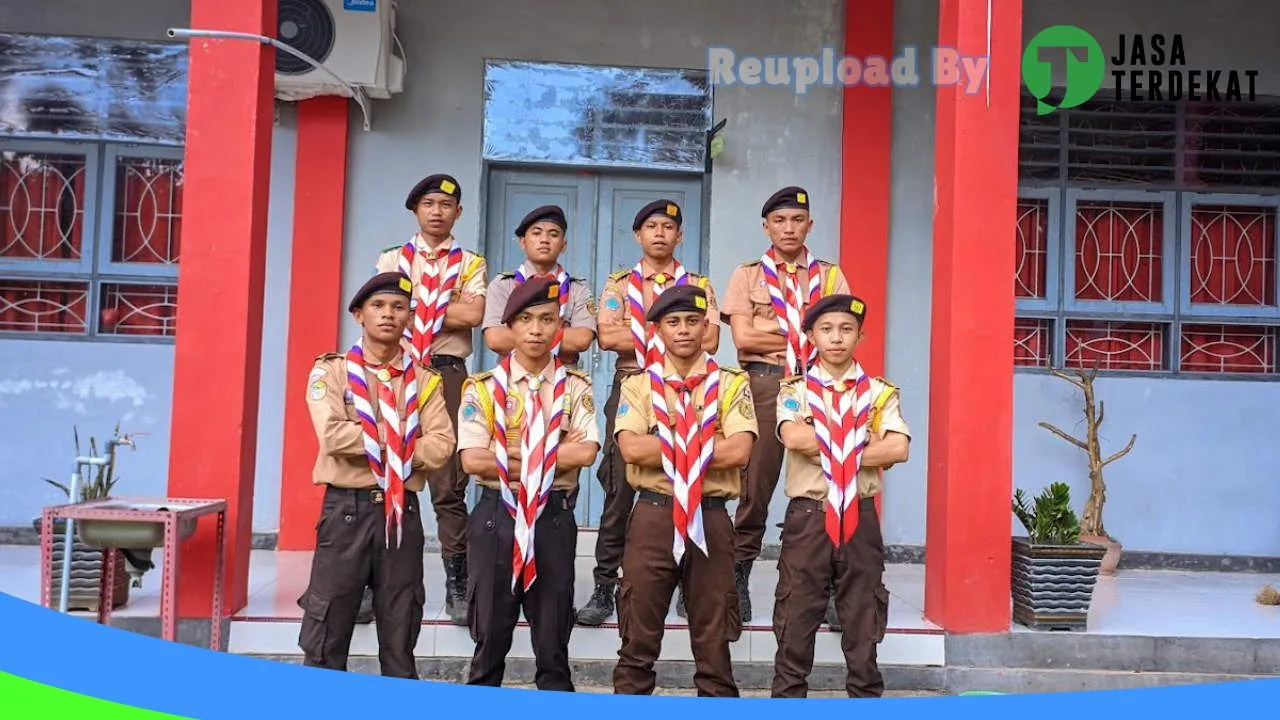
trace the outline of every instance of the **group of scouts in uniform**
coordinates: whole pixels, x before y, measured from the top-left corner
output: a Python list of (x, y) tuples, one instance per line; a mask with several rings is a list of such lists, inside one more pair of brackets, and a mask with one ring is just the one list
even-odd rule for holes
[[(319, 446), (313, 481), (325, 488), (299, 642), (308, 665), (345, 671), (355, 625), (376, 620), (381, 674), (416, 679), (415, 652), (426, 600), (421, 493), (429, 491), (445, 568), (445, 611), (476, 642), (468, 683), (499, 687), (520, 614), (529, 622), (539, 689), (573, 691), (568, 648), (573, 625), (601, 625), (616, 609), (621, 645), (612, 681), (617, 694), (651, 694), (671, 599), (689, 623), (697, 692), (703, 696), (738, 696), (729, 649), (752, 616), (747, 579), (761, 548), (771, 498), (781, 475), (789, 503), (783, 519), (772, 625), (778, 642), (772, 695), (804, 698), (821, 623), (841, 632), (850, 697), (878, 697), (885, 688), (876, 660), (888, 610), (879, 504), (882, 472), (908, 458), (909, 436), (895, 385), (867, 375), (854, 358), (868, 310), (837, 266), (812, 256), (805, 243), (812, 225), (807, 192), (784, 187), (764, 203), (761, 219), (771, 245), (760, 259), (736, 267), (720, 304), (706, 276), (688, 271), (675, 259), (683, 221), (679, 205), (662, 198), (640, 209), (631, 226), (643, 254), (634, 267), (610, 274), (596, 307), (590, 288), (558, 264), (567, 242), (568, 220), (556, 205), (536, 208), (514, 229), (527, 261), (488, 283), (486, 259), (460, 247), (451, 233), (463, 207), (457, 180), (441, 173), (419, 181), (404, 203), (421, 228), (411, 239), (378, 255), (375, 274), (353, 295), (348, 308), (362, 335), (346, 352), (321, 355), (308, 379), (307, 399)], [(580, 473), (602, 454), (598, 477), (606, 494), (599, 530), (591, 601), (575, 612), (576, 503)], [(591, 378), (575, 364), (593, 342), (617, 354), (616, 371), (604, 409), (606, 433), (599, 436)], [(469, 375), (465, 369), (475, 327), (500, 359), (493, 369)], [(717, 364), (721, 317), (728, 317), (740, 368)], [(466, 492), (473, 478), (480, 493), (468, 509)]]

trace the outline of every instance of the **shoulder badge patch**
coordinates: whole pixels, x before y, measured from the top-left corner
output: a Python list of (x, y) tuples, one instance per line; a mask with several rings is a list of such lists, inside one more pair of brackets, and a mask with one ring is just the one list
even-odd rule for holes
[(327, 384), (322, 381), (316, 381), (311, 384), (309, 392), (309, 398), (313, 401), (318, 401), (323, 400), (327, 392)]
[(462, 419), (465, 421), (473, 421), (479, 413), (480, 409), (476, 402), (470, 400), (464, 404), (461, 411)]
[(625, 400), (619, 403), (616, 417), (620, 418), (624, 416), (628, 413), (630, 409), (629, 404)]
[(582, 395), (581, 403), (584, 411), (588, 413), (594, 413), (594, 402), (591, 393), (587, 392)]
[(799, 400), (797, 397), (790, 395), (783, 400), (783, 408), (791, 412), (799, 412), (801, 408)]
[(611, 311), (618, 311), (622, 309), (621, 299), (615, 294), (611, 293), (604, 298), (604, 304), (605, 308)]

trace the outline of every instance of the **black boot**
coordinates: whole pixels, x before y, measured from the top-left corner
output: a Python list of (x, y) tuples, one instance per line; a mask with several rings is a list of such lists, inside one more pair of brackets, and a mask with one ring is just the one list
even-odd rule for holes
[(446, 575), (446, 595), (445, 610), (452, 623), (457, 626), (465, 626), (467, 622), (467, 605), (466, 601), (467, 577), (466, 555), (443, 556)]
[(740, 562), (735, 564), (735, 575), (736, 587), (739, 599), (740, 620), (744, 623), (750, 622), (752, 618), (752, 610), (749, 592), (749, 576), (753, 565), (749, 562)]
[(576, 620), (579, 625), (594, 627), (601, 625), (614, 613), (615, 605), (614, 588), (613, 584), (595, 584), (592, 595), (586, 606), (579, 610), (576, 616)]
[(364, 590), (361, 602), (356, 619), (356, 624), (369, 624), (373, 622), (374, 618), (373, 593), (372, 589), (366, 586)]
[(687, 619), (687, 610), (685, 602), (685, 595), (682, 582), (678, 587), (677, 591), (676, 608), (676, 612), (679, 617)]

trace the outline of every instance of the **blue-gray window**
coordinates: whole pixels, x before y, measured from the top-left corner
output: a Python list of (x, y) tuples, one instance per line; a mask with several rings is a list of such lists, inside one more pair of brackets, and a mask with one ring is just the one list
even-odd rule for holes
[(1118, 103), (1102, 95), (1081, 107), (1037, 117), (1031, 97), (1024, 97), (1020, 142), (1020, 184), (1016, 229), (1017, 254), (1015, 363), (1022, 367), (1099, 367), (1105, 371), (1256, 376), (1277, 374), (1277, 329), (1280, 325), (1276, 261), (1280, 229), (1280, 103)]

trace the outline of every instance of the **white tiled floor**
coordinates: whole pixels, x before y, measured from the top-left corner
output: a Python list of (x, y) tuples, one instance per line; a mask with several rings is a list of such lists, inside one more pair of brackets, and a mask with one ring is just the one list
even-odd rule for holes
[[(1266, 583), (1280, 587), (1280, 575), (1131, 570), (1099, 579), (1087, 632), (1098, 634), (1164, 636), (1280, 638), (1280, 608), (1256, 605), (1254, 595)], [(295, 602), (307, 583), (311, 553), (252, 551), (247, 605), (234, 616), (230, 650), (237, 653), (294, 654), (301, 613)], [(881, 662), (891, 664), (939, 665), (944, 663), (943, 638), (936, 626), (923, 619), (924, 569), (922, 565), (894, 565), (887, 568), (885, 581), (891, 592), (889, 632), (880, 650)], [(424, 557), (428, 592), (425, 625), (417, 648), (420, 655), (469, 656), (474, 648), (466, 630), (449, 624), (443, 613), (444, 570), (437, 555)], [(758, 562), (751, 577), (754, 618), (732, 650), (736, 660), (769, 661), (777, 648), (769, 625), (777, 570), (772, 562)], [(4, 546), (0, 548), (0, 591), (38, 603), (39, 548)], [(581, 659), (615, 659), (618, 641), (616, 626), (611, 622), (600, 628), (576, 628), (571, 641), (571, 655)], [(144, 578), (144, 588), (132, 590), (129, 604), (115, 612), (121, 616), (157, 616), (159, 609), (159, 574), (155, 570)], [(691, 658), (684, 622), (671, 612), (663, 656), (666, 660)], [(591, 543), (581, 542), (578, 560), (577, 601), (584, 605), (591, 594)], [(821, 632), (815, 654), (817, 662), (841, 662), (838, 634)], [(352, 654), (377, 654), (374, 626), (361, 626), (353, 639)], [(531, 657), (527, 628), (517, 629), (512, 656)], [(1013, 632), (1031, 632), (1015, 623)]]

